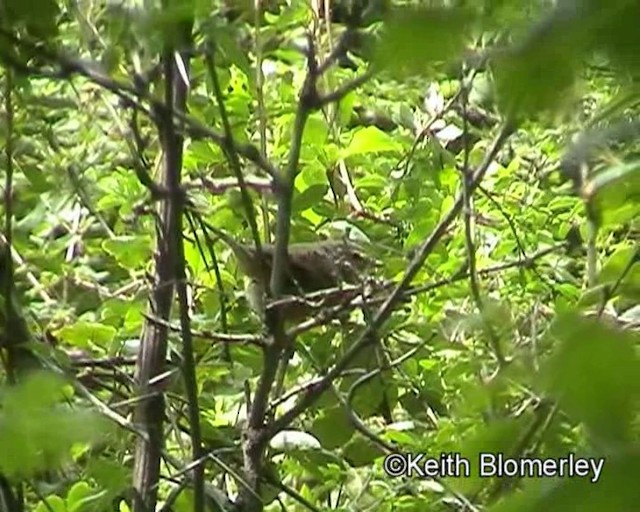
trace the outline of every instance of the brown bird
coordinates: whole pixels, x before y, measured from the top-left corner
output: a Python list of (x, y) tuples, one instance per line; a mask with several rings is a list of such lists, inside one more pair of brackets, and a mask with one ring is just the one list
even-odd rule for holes
[[(303, 295), (339, 287), (343, 284), (359, 284), (366, 270), (374, 264), (373, 259), (367, 256), (357, 244), (344, 240), (328, 240), (308, 243), (294, 243), (289, 245), (288, 254), (288, 267), (285, 285), (285, 295), (301, 297)], [(268, 289), (273, 263), (275, 245), (271, 244), (262, 244), (262, 263), (258, 257), (256, 246), (238, 242), (219, 229), (210, 226), (211, 230), (230, 247), (236, 257), (239, 269), (249, 280), (245, 289), (251, 307), (259, 313), (263, 314), (265, 307), (264, 298)], [(299, 320), (310, 314), (315, 307), (303, 300), (294, 300), (285, 307), (285, 317), (289, 320)], [(334, 293), (320, 301), (320, 306), (334, 306), (346, 301), (358, 294)]]

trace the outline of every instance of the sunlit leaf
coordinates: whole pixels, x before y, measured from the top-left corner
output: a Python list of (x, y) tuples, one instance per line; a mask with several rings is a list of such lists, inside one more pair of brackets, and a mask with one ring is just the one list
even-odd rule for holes
[(111, 255), (125, 268), (139, 268), (146, 265), (151, 256), (149, 238), (144, 236), (119, 236), (121, 237), (107, 239), (101, 245), (107, 253)]
[(340, 154), (340, 158), (345, 159), (351, 156), (369, 153), (390, 152), (398, 152), (402, 150), (402, 146), (391, 136), (375, 127), (372, 126), (360, 129), (355, 132), (349, 144)]
[(56, 331), (56, 335), (66, 342), (73, 346), (81, 348), (88, 348), (92, 343), (106, 348), (113, 340), (117, 332), (115, 327), (93, 322), (80, 321), (71, 325), (65, 326)]
[(67, 512), (67, 508), (64, 500), (60, 496), (54, 495), (50, 495), (43, 499), (43, 501), (39, 503), (35, 509), (35, 512)]

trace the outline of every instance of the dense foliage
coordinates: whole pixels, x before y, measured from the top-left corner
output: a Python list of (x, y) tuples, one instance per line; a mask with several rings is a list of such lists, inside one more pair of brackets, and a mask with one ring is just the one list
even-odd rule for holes
[[(623, 0), (394, 2), (382, 0), (261, 1), (0, 0), (0, 216), (0, 511), (161, 511), (358, 510), (627, 511), (637, 509), (639, 456), (640, 188), (639, 134), (640, 4)], [(443, 465), (433, 474), (389, 475), (394, 454), (422, 461), (469, 460), (470, 473), (463, 477)], [(482, 458), (493, 453), (513, 461), (543, 461), (546, 475), (483, 474)]]

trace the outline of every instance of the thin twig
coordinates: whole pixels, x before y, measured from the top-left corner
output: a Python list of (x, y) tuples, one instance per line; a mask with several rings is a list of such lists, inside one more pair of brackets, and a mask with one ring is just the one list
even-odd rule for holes
[(472, 172), (469, 166), (469, 157), (470, 153), (467, 114), (468, 93), (472, 82), (463, 78), (461, 87), (460, 102), (462, 108), (464, 151), (462, 173), (462, 191), (464, 230), (464, 234), (469, 272), (469, 285), (472, 297), (479, 312), (489, 340), (489, 347), (493, 352), (498, 362), (499, 367), (504, 367), (506, 362), (499, 338), (486, 314), (484, 302), (480, 289), (476, 263), (475, 229)]

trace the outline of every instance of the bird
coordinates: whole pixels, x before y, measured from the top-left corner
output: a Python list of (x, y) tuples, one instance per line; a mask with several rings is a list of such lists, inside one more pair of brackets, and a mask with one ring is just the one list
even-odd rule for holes
[[(375, 260), (365, 253), (360, 245), (348, 240), (321, 240), (312, 242), (293, 243), (288, 246), (288, 265), (284, 288), (284, 296), (300, 297), (325, 290), (340, 288), (344, 284), (353, 285), (360, 284), (365, 276), (368, 269), (375, 264)], [(249, 303), (253, 310), (262, 315), (266, 309), (265, 299), (268, 290), (274, 260), (275, 244), (261, 244), (262, 261), (255, 245), (241, 243), (221, 230), (213, 226), (208, 226), (233, 252), (239, 269), (247, 278), (245, 289)], [(285, 319), (299, 321), (318, 308), (303, 300), (294, 300), (287, 303), (284, 309)], [(335, 306), (357, 296), (355, 292), (343, 293), (338, 292), (330, 294), (320, 301), (322, 306)]]

